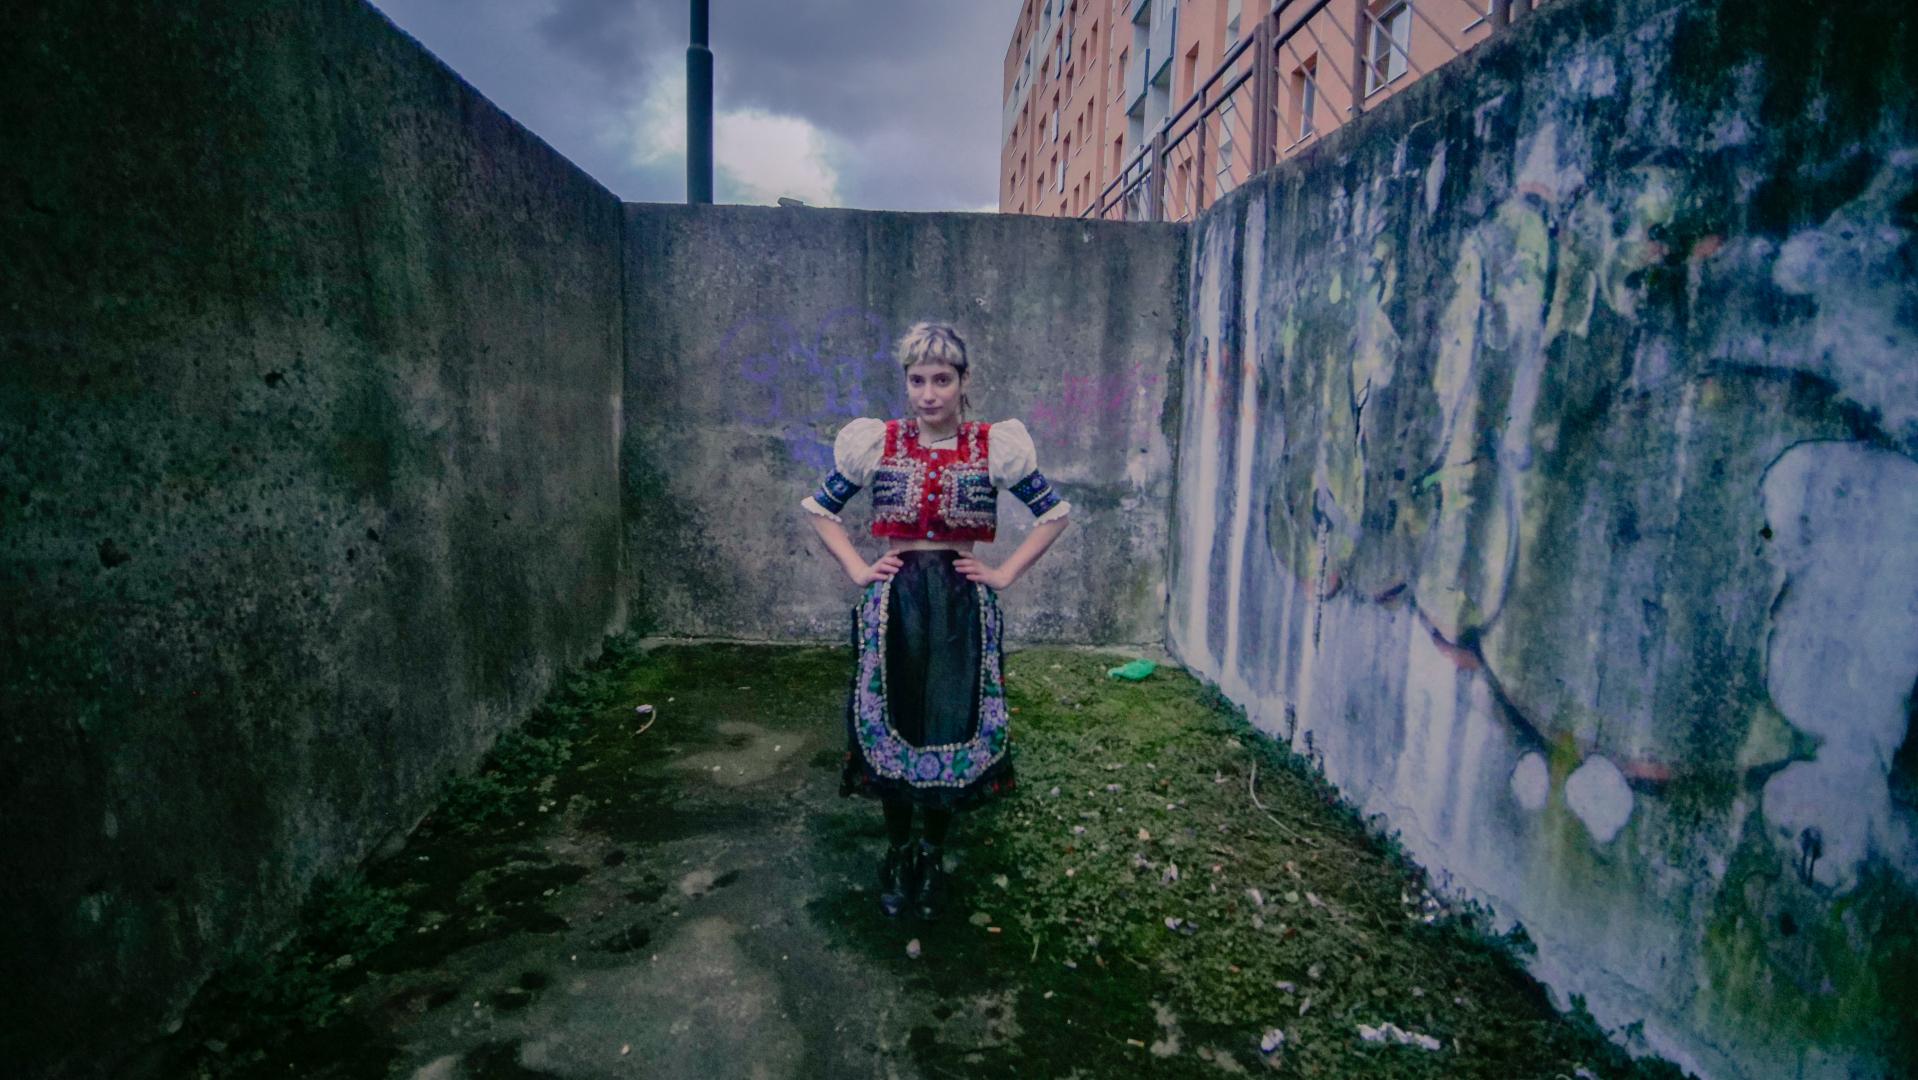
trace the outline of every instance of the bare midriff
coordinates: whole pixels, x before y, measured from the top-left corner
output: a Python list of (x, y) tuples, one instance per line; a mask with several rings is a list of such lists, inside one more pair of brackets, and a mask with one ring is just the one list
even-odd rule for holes
[(972, 553), (974, 542), (969, 540), (938, 540), (914, 538), (891, 538), (887, 554), (896, 554), (907, 551), (926, 550), (952, 550), (968, 556)]

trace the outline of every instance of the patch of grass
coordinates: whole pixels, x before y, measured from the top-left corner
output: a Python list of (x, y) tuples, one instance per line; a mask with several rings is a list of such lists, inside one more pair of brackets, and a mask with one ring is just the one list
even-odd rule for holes
[[(964, 862), (950, 915), (937, 925), (886, 923), (867, 891), (829, 898), (818, 910), (888, 965), (942, 995), (975, 996), (1015, 989), (1019, 1036), (969, 1054), (927, 1039), (913, 1043), (925, 1065), (948, 1075), (1215, 1076), (1225, 1059), (1256, 1069), (1261, 1034), (1275, 1027), (1286, 1035), (1280, 1066), (1310, 1076), (1470, 1077), (1571, 1076), (1582, 1066), (1613, 1076), (1678, 1076), (1665, 1062), (1633, 1061), (1579, 1014), (1562, 1018), (1510, 954), (1523, 942), (1487, 936), (1482, 912), (1448, 909), (1391, 841), (1372, 834), (1308, 763), (1252, 729), (1230, 705), (1183, 674), (1163, 669), (1137, 684), (1106, 677), (1120, 659), (1038, 648), (1012, 656), (1007, 664), (1019, 786), (1014, 794), (961, 822)], [(1387, 1023), (1441, 1040), (1442, 1051), (1363, 1044), (1356, 1028)], [(903, 945), (921, 937), (922, 959), (907, 960)]]
[[(1258, 1038), (1272, 1026), (1286, 1033), (1281, 1073), (1320, 1077), (1572, 1077), (1581, 1065), (1606, 1077), (1678, 1075), (1668, 1064), (1627, 1059), (1579, 1009), (1561, 1017), (1513, 959), (1524, 939), (1488, 937), (1481, 912), (1448, 909), (1390, 840), (1371, 833), (1308, 763), (1251, 730), (1227, 702), (1175, 670), (1133, 684), (1104, 676), (1116, 659), (1060, 650), (1030, 650), (1008, 658), (1018, 790), (955, 824), (954, 850), (963, 855), (950, 914), (936, 925), (882, 918), (871, 880), (815, 901), (812, 916), (928, 1002), (933, 1019), (900, 1033), (929, 1076), (1215, 1076), (1226, 1061), (1259, 1072)], [(650, 853), (664, 841), (788, 812), (681, 778), (679, 760), (742, 740), (732, 721), (827, 744), (792, 751), (819, 768), (834, 768), (851, 654), (842, 649), (729, 646), (666, 647), (641, 656), (631, 639), (612, 640), (601, 662), (570, 674), (522, 729), (501, 739), (474, 778), (456, 782), (400, 853), (354, 877), (316, 887), (295, 936), (281, 949), (234, 965), (197, 998), (160, 1075), (203, 1077), (385, 1077), (412, 1017), (482, 994), (498, 1013), (527, 1008), (551, 976), (529, 970), (513, 985), (466, 989), (447, 958), (471, 946), (515, 934), (564, 931), (562, 900), (594, 880), (618, 903), (654, 904), (671, 893)], [(842, 865), (877, 851), (885, 835), (877, 807), (845, 802), (810, 817), (814, 859)], [(1388, 1022), (1442, 1040), (1440, 1052), (1360, 1044), (1356, 1025)], [(640, 955), (654, 932), (644, 921), (611, 923), (589, 946), (603, 953)], [(562, 829), (619, 845), (585, 864), (547, 853), (546, 837)], [(470, 1075), (526, 1076), (510, 1043), (474, 1049), (463, 1066)], [(644, 735), (637, 704), (656, 706)], [(904, 945), (916, 936), (924, 952), (911, 961)]]

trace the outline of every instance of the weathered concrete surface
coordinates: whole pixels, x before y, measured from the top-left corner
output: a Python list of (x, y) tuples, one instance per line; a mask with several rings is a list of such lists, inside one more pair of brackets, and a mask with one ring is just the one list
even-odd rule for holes
[[(629, 204), (627, 421), (624, 460), (630, 553), (644, 600), (635, 620), (655, 634), (783, 640), (841, 640), (855, 594), (796, 508), (830, 466), (833, 434), (851, 417), (901, 415), (903, 385), (892, 347), (907, 325), (926, 318), (952, 321), (967, 338), (974, 370), (974, 419), (1021, 418), (1036, 437), (1042, 470), (1075, 505), (1074, 523), (1043, 562), (1004, 597), (1011, 637), (1026, 641), (1136, 643), (1161, 640), (1170, 453), (1160, 420), (1180, 329), (1183, 229), (986, 215)], [(1001, 559), (1024, 537), (1032, 517), (1015, 499), (1002, 494), (998, 543), (981, 550)], [(871, 551), (869, 501), (863, 491), (845, 515), (849, 530)]]
[(1918, 966), (1912, 703), (1918, 611), (1918, 273), (1913, 234), (1918, 188), (1914, 15), (1909, 5), (1728, 4), (1563, 0), (1213, 209), (1195, 225), (1168, 645), (1278, 735), (1318, 755), (1340, 788), (1399, 832), (1413, 855), (1530, 932), (1539, 976), (1629, 1039), (1711, 1077), (1878, 1075), (1914, 1067)]
[(621, 619), (616, 428), (621, 387), (618, 200), (506, 117), (367, 5), (355, 1), (183, 3), (8, 4), (0, 21), (0, 631), (0, 1072), (90, 1074), (161, 1031), (210, 969), (278, 932), (315, 874), (348, 868), (424, 812), (448, 769), (465, 764), (538, 701), (558, 668), (585, 658)]

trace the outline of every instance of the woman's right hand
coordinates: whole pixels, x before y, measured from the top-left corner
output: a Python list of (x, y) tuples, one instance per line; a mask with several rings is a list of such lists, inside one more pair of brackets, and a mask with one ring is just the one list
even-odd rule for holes
[(862, 587), (877, 581), (888, 580), (903, 568), (903, 561), (895, 555), (887, 554), (861, 570), (849, 573), (853, 583)]

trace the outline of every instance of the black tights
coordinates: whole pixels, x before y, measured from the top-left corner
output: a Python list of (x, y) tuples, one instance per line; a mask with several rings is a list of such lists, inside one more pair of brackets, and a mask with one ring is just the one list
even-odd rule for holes
[[(911, 841), (912, 804), (904, 801), (887, 799), (882, 802), (889, 841), (893, 847), (903, 847)], [(927, 808), (921, 808), (924, 820), (924, 840), (931, 846), (943, 848), (952, 816), (952, 811)]]

